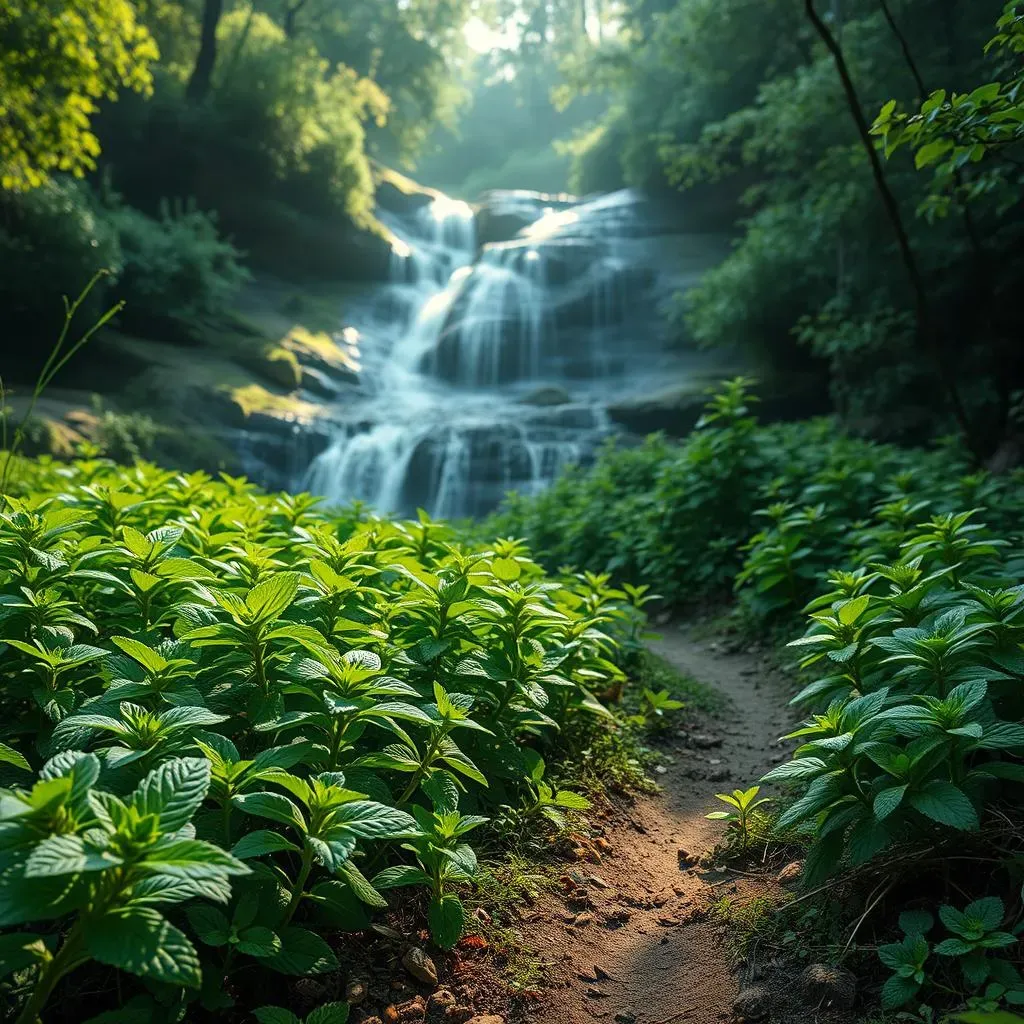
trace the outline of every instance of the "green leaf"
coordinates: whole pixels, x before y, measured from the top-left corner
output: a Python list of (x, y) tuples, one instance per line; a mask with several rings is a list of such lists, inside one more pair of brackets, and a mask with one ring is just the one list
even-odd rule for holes
[(341, 1002), (333, 1002), (324, 1004), (310, 1012), (306, 1019), (305, 1024), (347, 1024), (349, 1017), (349, 1007), (347, 1003)]
[(231, 924), (225, 915), (218, 909), (202, 904), (198, 904), (187, 908), (186, 915), (190, 926), (195, 934), (204, 944), (216, 947), (227, 945), (231, 931)]
[(590, 809), (591, 803), (587, 798), (579, 794), (565, 790), (561, 790), (556, 793), (554, 802), (556, 806), (569, 809), (582, 810)]
[(352, 861), (347, 861), (341, 866), (340, 873), (348, 883), (361, 902), (369, 906), (379, 909), (387, 909), (388, 905), (386, 900), (374, 886), (362, 873)]
[(428, 912), (428, 919), (432, 938), (439, 947), (446, 949), (452, 948), (461, 938), (465, 919), (464, 905), (457, 896), (449, 894), (439, 898), (435, 896), (431, 901)]
[(346, 803), (335, 809), (332, 815), (332, 824), (341, 826), (347, 831), (356, 836), (367, 839), (394, 839), (419, 834), (419, 829), (414, 818), (407, 813), (396, 808), (371, 801), (356, 800)]
[(112, 912), (93, 922), (85, 934), (87, 948), (95, 960), (154, 981), (198, 989), (201, 983), (200, 962), (195, 949), (183, 933), (168, 922), (155, 910), (145, 907), (130, 907)]
[(261, 1024), (302, 1024), (302, 1021), (295, 1014), (288, 1010), (277, 1006), (264, 1006), (252, 1010), (253, 1014)]
[(909, 910), (901, 913), (899, 919), (900, 928), (908, 935), (917, 935), (924, 936), (933, 928), (935, 923), (934, 917), (928, 910)]
[(139, 863), (151, 872), (192, 879), (250, 874), (250, 868), (213, 843), (197, 840), (164, 838), (148, 849), (145, 860)]
[(141, 815), (154, 814), (159, 817), (161, 831), (167, 833), (177, 831), (188, 823), (205, 798), (210, 785), (210, 762), (205, 758), (184, 757), (167, 761), (149, 773), (138, 786), (131, 802)]
[(297, 806), (286, 796), (270, 792), (257, 792), (249, 794), (235, 795), (232, 799), (233, 804), (245, 813), (257, 817), (261, 817), (297, 828), (301, 833), (305, 833), (307, 829), (305, 818)]
[(873, 803), (873, 811), (876, 817), (881, 821), (889, 817), (899, 806), (907, 790), (908, 785), (903, 785), (885, 789), (878, 793)]
[(26, 771), (31, 771), (31, 767), (23, 755), (13, 748), (4, 743), (0, 743), (0, 763), (6, 763), (22, 769)]
[(255, 830), (242, 837), (231, 850), (231, 855), (240, 860), (244, 860), (262, 856), (269, 853), (284, 851), (298, 852), (300, 848), (278, 833), (268, 830)]
[(1003, 902), (999, 897), (992, 896), (981, 898), (970, 903), (964, 910), (964, 916), (976, 922), (981, 929), (987, 932), (996, 930), (1001, 924), (1005, 915), (1005, 907)]
[(239, 951), (247, 955), (263, 959), (273, 956), (280, 952), (282, 945), (281, 940), (271, 929), (261, 926), (252, 926), (241, 931), (235, 946)]
[(500, 557), (494, 559), (491, 564), (491, 569), (496, 578), (504, 582), (511, 582), (519, 579), (522, 571), (520, 565), (515, 559)]
[(383, 870), (372, 879), (372, 884), (376, 890), (382, 890), (417, 885), (431, 885), (430, 877), (418, 867), (413, 865), (397, 865)]
[(883, 1009), (896, 1009), (908, 1003), (919, 992), (920, 986), (914, 979), (898, 977), (894, 975), (887, 980), (881, 991), (881, 998)]
[(246, 607), (255, 620), (270, 620), (278, 618), (294, 600), (298, 591), (299, 575), (294, 572), (279, 572), (251, 589), (245, 599)]
[(280, 929), (278, 935), (281, 940), (282, 946), (279, 952), (263, 961), (269, 966), (282, 973), (295, 976), (326, 973), (338, 969), (338, 962), (332, 950), (320, 936), (308, 930), (294, 926)]
[(854, 624), (861, 615), (867, 608), (871, 599), (869, 595), (862, 595), (858, 597), (847, 601), (840, 606), (838, 610), (838, 618), (841, 624), (848, 626)]
[(488, 782), (485, 776), (480, 770), (452, 740), (447, 740), (441, 745), (440, 754), (440, 759), (452, 769), (486, 787)]
[(943, 156), (953, 149), (953, 142), (944, 138), (927, 143), (918, 150), (915, 155), (915, 165), (918, 170), (936, 162)]
[(110, 639), (115, 645), (149, 672), (155, 674), (164, 671), (168, 665), (167, 659), (146, 645), (137, 640), (127, 637), (114, 635)]
[(50, 835), (34, 846), (25, 864), (24, 873), (25, 878), (38, 878), (101, 871), (122, 864), (121, 859), (112, 854), (89, 845), (82, 836), (67, 834)]
[(951, 783), (941, 780), (932, 780), (919, 791), (909, 793), (906, 799), (914, 809), (932, 820), (959, 830), (966, 831), (976, 829), (979, 823), (977, 813), (969, 798), (959, 789)]
[(974, 946), (960, 938), (950, 938), (941, 942), (935, 946), (934, 952), (940, 955), (947, 956), (962, 956), (972, 952)]

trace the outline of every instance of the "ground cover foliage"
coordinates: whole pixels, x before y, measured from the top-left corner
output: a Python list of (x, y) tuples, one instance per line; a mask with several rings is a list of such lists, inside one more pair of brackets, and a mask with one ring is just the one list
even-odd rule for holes
[[(635, 449), (609, 447), (590, 470), (575, 470), (543, 496), (510, 499), (492, 526), (527, 538), (543, 563), (608, 569), (652, 582), (675, 603), (690, 607), (735, 593), (734, 623), (743, 633), (777, 638), (800, 683), (793, 703), (810, 716), (789, 738), (800, 745), (761, 781), (781, 788), (783, 796), (772, 805), (773, 828), (757, 830), (794, 846), (804, 862), (804, 886), (848, 884), (864, 899), (847, 908), (834, 951), (850, 953), (849, 930), (868, 905), (882, 962), (893, 974), (880, 993), (887, 1009), (968, 1005), (987, 1010), (1024, 999), (1014, 957), (1020, 931), (1021, 783), (1024, 779), (1021, 685), (1024, 674), (1024, 557), (1021, 549), (1024, 495), (1020, 470), (997, 476), (976, 469), (954, 441), (925, 452), (849, 438), (832, 419), (759, 427), (747, 381), (736, 380), (711, 397), (707, 414), (692, 436), (679, 445), (654, 436)], [(747, 850), (748, 816), (732, 814), (733, 852)], [(917, 910), (941, 905), (941, 926)], [(820, 926), (803, 917), (790, 933)]]
[[(31, 1022), (60, 996), (62, 983), (92, 972), (101, 1004), (120, 997), (141, 1020), (177, 1020), (197, 1010), (233, 1014), (272, 1004), (288, 978), (329, 973), (339, 966), (330, 936), (363, 929), (406, 886), (423, 892), (432, 941), (447, 949), (461, 938), (465, 911), (459, 894), (477, 871), (475, 841), (491, 817), (558, 822), (589, 804), (581, 794), (545, 778), (545, 741), (562, 730), (592, 744), (600, 733), (584, 723), (613, 717), (596, 695), (618, 695), (638, 655), (639, 600), (598, 577), (550, 578), (513, 542), (467, 545), (446, 525), (327, 515), (307, 496), (263, 495), (243, 480), (172, 473), (141, 463), (130, 469), (95, 458), (67, 465), (19, 460), (0, 521), (0, 621), (4, 718), (0, 759), (5, 785), (0, 801), (0, 950), (6, 996), (18, 1020)], [(346, 1010), (339, 1004), (323, 1020), (342, 1021)]]

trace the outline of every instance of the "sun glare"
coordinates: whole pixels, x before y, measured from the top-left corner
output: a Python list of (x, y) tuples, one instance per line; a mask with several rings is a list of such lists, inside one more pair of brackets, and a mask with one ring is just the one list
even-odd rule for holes
[(481, 54), (512, 45), (513, 38), (510, 31), (497, 31), (480, 18), (474, 17), (467, 22), (464, 29), (465, 39), (471, 48)]

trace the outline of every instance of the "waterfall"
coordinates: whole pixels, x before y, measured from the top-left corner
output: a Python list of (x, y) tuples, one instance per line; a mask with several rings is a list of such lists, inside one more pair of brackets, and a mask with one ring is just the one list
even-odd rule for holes
[(420, 506), (435, 515), (454, 517), (486, 513), (511, 489), (536, 494), (568, 465), (587, 459), (611, 428), (605, 409), (611, 399), (644, 379), (663, 380), (665, 352), (657, 322), (659, 272), (643, 236), (635, 193), (621, 193), (586, 203), (559, 197), (557, 205), (517, 192), (512, 205), (526, 225), (516, 236), (477, 249), (475, 212), (468, 204), (440, 196), (412, 211), (379, 214), (392, 237), (391, 280), (365, 306), (350, 310), (346, 336), (359, 338), (361, 369), (358, 387), (339, 402), (333, 441), (309, 466), (303, 486), (335, 503), (361, 499), (380, 513), (408, 514)]

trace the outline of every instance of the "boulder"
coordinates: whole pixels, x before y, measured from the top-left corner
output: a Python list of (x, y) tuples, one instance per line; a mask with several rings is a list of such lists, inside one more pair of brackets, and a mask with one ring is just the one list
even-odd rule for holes
[(643, 435), (661, 431), (672, 437), (681, 437), (691, 432), (702, 414), (707, 398), (702, 388), (694, 389), (693, 384), (686, 384), (647, 395), (636, 395), (621, 399), (608, 407), (608, 414), (613, 421), (632, 433)]
[(544, 386), (533, 391), (519, 399), (520, 404), (540, 407), (563, 406), (571, 403), (571, 396), (562, 388), (555, 386)]
[(769, 991), (766, 987), (758, 985), (748, 985), (741, 990), (734, 1001), (733, 1008), (736, 1015), (747, 1021), (759, 1021), (768, 1017), (771, 1009), (771, 996)]
[(852, 1008), (856, 1000), (857, 984), (856, 976), (846, 968), (836, 965), (819, 963), (809, 965), (798, 977), (798, 986), (802, 997), (809, 1006), (845, 1010)]

